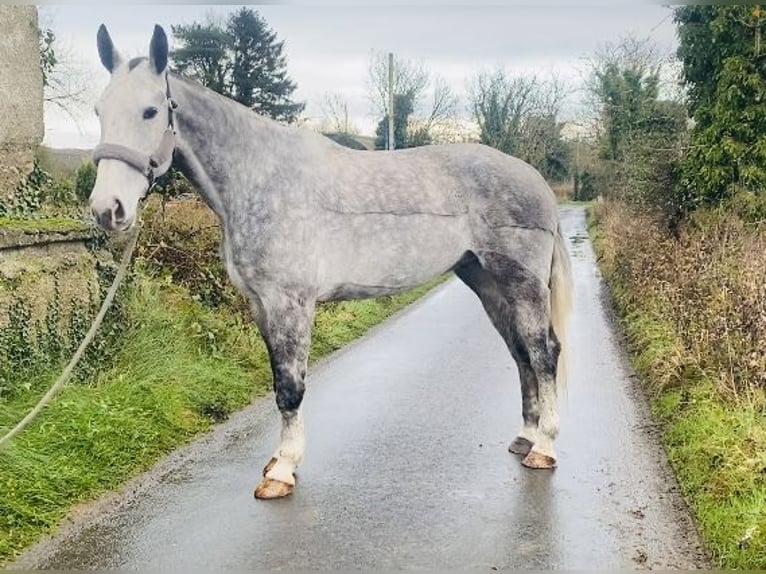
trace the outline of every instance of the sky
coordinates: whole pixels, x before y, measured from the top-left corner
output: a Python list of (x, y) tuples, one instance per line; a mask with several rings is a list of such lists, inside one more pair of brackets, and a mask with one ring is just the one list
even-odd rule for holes
[[(513, 74), (555, 74), (570, 86), (564, 114), (576, 115), (581, 97), (580, 89), (586, 58), (605, 42), (615, 42), (628, 34), (651, 38), (661, 50), (673, 51), (677, 44), (671, 9), (655, 4), (639, 4), (616, 1), (574, 5), (566, 0), (511, 5), (495, 1), (471, 5), (446, 4), (428, 0), (411, 0), (404, 5), (383, 5), (368, 0), (351, 4), (304, 2), (300, 4), (270, 4), (254, 6), (285, 44), (289, 75), (298, 85), (294, 98), (307, 103), (305, 115), (315, 118), (324, 115), (321, 103), (326, 93), (338, 93), (347, 100), (350, 119), (362, 133), (372, 134), (376, 122), (368, 96), (368, 66), (372, 52), (394, 52), (398, 57), (419, 61), (432, 73), (443, 77), (460, 99), (457, 112), (468, 118), (466, 89), (477, 73), (503, 67)], [(170, 35), (170, 25), (226, 16), (239, 5), (103, 5), (49, 5), (39, 7), (41, 24), (54, 29), (60, 49), (87, 80), (86, 104), (75, 119), (52, 106), (46, 112), (45, 143), (49, 146), (91, 148), (98, 142), (98, 122), (91, 109), (110, 77), (99, 63), (95, 40), (97, 27), (105, 23), (118, 50), (128, 57), (146, 55), (154, 23), (161, 24)]]

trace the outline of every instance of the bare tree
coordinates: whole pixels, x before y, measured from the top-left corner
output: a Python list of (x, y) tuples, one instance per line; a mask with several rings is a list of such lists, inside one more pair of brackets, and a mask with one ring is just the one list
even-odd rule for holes
[(586, 99), (584, 107), (588, 129), (593, 136), (593, 155), (585, 167), (593, 176), (591, 188), (596, 192), (665, 209), (675, 164), (682, 155), (686, 139), (686, 111), (683, 92), (675, 86), (679, 68), (670, 54), (662, 51), (650, 39), (625, 36), (616, 43), (603, 44), (586, 62), (585, 92)]
[[(394, 57), (393, 93), (408, 97), (412, 102), (414, 108), (423, 97), (429, 84), (429, 75), (423, 64)], [(389, 88), (388, 73), (388, 56), (384, 53), (373, 53), (370, 58), (368, 84), (369, 96), (375, 115), (380, 116), (388, 115)]]
[[(664, 99), (682, 104), (686, 96), (680, 83), (680, 66), (671, 53), (661, 50), (651, 39), (628, 35), (622, 37), (616, 42), (608, 42), (600, 46), (592, 55), (585, 59), (583, 84), (585, 93), (581, 121), (596, 140), (600, 140), (605, 132), (604, 118), (608, 113), (604, 106), (615, 106), (614, 97), (625, 96), (632, 87), (625, 84), (621, 93), (614, 92), (614, 87), (609, 81), (609, 76), (617, 73), (627, 77), (631, 77), (641, 84), (654, 84), (658, 95), (662, 95)], [(607, 85), (613, 93), (608, 93)]]
[(457, 98), (454, 94), (449, 86), (443, 78), (436, 76), (433, 80), (432, 102), (429, 107), (430, 111), (424, 119), (426, 129), (429, 131), (433, 128), (447, 121), (454, 119), (457, 102)]
[(537, 123), (529, 122), (530, 118), (557, 118), (566, 95), (565, 85), (556, 77), (545, 79), (535, 76), (523, 76), (511, 77), (502, 69), (498, 69), (493, 72), (479, 74), (473, 81), (469, 88), (470, 110), (480, 128), (480, 141), (509, 153), (516, 153), (524, 137), (529, 138), (535, 133)]
[[(432, 75), (422, 63), (394, 57), (394, 68), (393, 91), (399, 101), (407, 100), (411, 105), (414, 114), (407, 120), (409, 136), (413, 142), (424, 142), (431, 141), (431, 132), (439, 125), (454, 119), (458, 99), (448, 85), (442, 78)], [(389, 111), (388, 54), (378, 53), (371, 56), (369, 68), (368, 87), (369, 97), (373, 112), (378, 117), (388, 117)]]
[(550, 165), (550, 161), (562, 161), (560, 157), (563, 151), (561, 140), (561, 130), (562, 126), (559, 120), (562, 105), (568, 92), (566, 85), (555, 74), (545, 79), (538, 79), (533, 99), (533, 106), (529, 113), (522, 123), (521, 140), (521, 147), (525, 160), (539, 167), (547, 176), (564, 175), (567, 169), (560, 166)]
[(482, 73), (475, 77), (469, 88), (469, 96), (472, 116), (479, 126), (479, 138), (481, 142), (513, 155), (519, 156), (535, 166), (545, 175), (554, 178), (565, 177), (567, 170), (567, 148), (561, 140), (561, 127), (558, 117), (567, 93), (566, 87), (557, 77), (543, 78), (536, 76), (509, 76), (505, 70), (498, 69), (493, 72)]
[(74, 56), (72, 50), (56, 40), (56, 35), (50, 27), (39, 30), (40, 58), (43, 73), (44, 95), (45, 106), (52, 106), (68, 114), (73, 120), (77, 121), (90, 99), (90, 90), (89, 75), (86, 66)]
[(324, 95), (321, 106), (325, 118), (329, 124), (329, 130), (336, 133), (356, 134), (358, 130), (354, 124), (349, 121), (348, 110), (348, 103), (345, 97), (338, 93), (328, 93)]

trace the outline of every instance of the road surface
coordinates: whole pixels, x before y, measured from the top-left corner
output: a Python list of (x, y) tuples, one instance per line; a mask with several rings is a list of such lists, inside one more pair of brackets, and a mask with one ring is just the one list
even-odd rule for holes
[(455, 279), (362, 339), (311, 370), (304, 408), (308, 447), (294, 496), (278, 501), (253, 501), (252, 490), (277, 441), (278, 421), (271, 397), (255, 404), (206, 437), (174, 454), (121, 491), (77, 512), (68, 527), (28, 552), (15, 567), (69, 569), (160, 568), (528, 568), (532, 569), (691, 568), (707, 566), (694, 529), (658, 443), (655, 430), (610, 322), (581, 207), (561, 207), (563, 226), (570, 243), (577, 292), (576, 309), (571, 324), (571, 372), (567, 396), (561, 398), (562, 431), (558, 444), (558, 468), (553, 472), (525, 470), (506, 448), (520, 425), (520, 395), (516, 368), (473, 294)]

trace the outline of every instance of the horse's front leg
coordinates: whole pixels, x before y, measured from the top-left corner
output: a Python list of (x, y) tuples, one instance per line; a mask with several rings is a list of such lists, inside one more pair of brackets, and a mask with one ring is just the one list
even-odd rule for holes
[(315, 297), (297, 291), (273, 288), (257, 295), (253, 301), (256, 321), (267, 346), (272, 367), (274, 391), (282, 422), (280, 445), (264, 469), (263, 478), (254, 493), (256, 498), (267, 499), (284, 497), (292, 493), (295, 483), (295, 472), (303, 457), (305, 444), (300, 408), (304, 392), (306, 371), (315, 306)]

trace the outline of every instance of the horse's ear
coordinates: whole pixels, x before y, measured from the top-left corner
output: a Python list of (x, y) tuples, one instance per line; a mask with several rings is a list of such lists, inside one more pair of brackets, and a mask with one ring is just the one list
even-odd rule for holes
[(98, 30), (97, 37), (97, 43), (100, 60), (106, 69), (111, 73), (114, 69), (118, 67), (121, 62), (121, 57), (114, 47), (113, 43), (105, 25), (102, 23)]
[(157, 73), (160, 74), (165, 70), (168, 60), (168, 42), (166, 34), (163, 28), (159, 25), (155, 25), (154, 32), (151, 40), (150, 49), (150, 64)]

